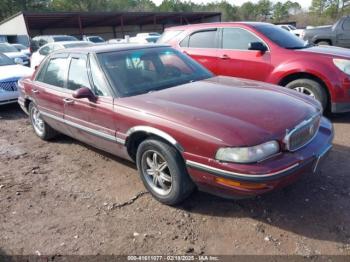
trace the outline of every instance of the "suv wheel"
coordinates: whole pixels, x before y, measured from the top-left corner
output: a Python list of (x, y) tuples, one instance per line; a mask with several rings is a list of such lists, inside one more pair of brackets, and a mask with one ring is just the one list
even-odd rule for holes
[(195, 187), (187, 172), (184, 162), (179, 152), (171, 146), (156, 139), (147, 139), (139, 145), (137, 152), (136, 159), (138, 170), (141, 178), (148, 191), (159, 201), (165, 204), (172, 205), (178, 204), (188, 197), (191, 194)]
[(318, 100), (321, 104), (324, 110), (325, 108), (326, 110), (328, 100), (327, 98), (327, 94), (322, 85), (316, 81), (309, 79), (298, 79), (291, 82), (286, 85), (287, 88), (293, 89), (299, 92), (314, 98)]
[(57, 132), (48, 125), (42, 118), (40, 112), (37, 107), (32, 101), (29, 105), (29, 114), (31, 123), (35, 132), (40, 138), (44, 140), (48, 140), (52, 138), (57, 135)]

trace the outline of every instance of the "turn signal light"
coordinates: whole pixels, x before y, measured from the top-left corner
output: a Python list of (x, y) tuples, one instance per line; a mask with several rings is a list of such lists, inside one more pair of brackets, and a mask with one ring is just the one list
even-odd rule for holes
[(240, 188), (253, 190), (256, 189), (265, 189), (269, 187), (265, 184), (259, 183), (261, 184), (252, 183), (240, 182), (228, 179), (222, 178), (215, 178), (215, 182), (219, 184), (221, 184), (225, 186), (237, 187)]

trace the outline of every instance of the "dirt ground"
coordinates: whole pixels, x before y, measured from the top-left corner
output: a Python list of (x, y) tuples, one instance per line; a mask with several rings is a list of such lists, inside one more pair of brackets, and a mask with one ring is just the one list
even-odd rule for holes
[(147, 193), (142, 195), (144, 189), (134, 165), (80, 143), (63, 135), (49, 143), (41, 141), (34, 133), (25, 114), (15, 105), (0, 107), (0, 254), (40, 254), (44, 255), (67, 254), (247, 254), (297, 254), (307, 256), (322, 254), (333, 254), (350, 255), (350, 114), (330, 117), (334, 124), (336, 133), (333, 150), (319, 174), (315, 175), (308, 175), (289, 188), (253, 199), (236, 201), (226, 200), (200, 192), (195, 193), (179, 207), (168, 207), (157, 202)]

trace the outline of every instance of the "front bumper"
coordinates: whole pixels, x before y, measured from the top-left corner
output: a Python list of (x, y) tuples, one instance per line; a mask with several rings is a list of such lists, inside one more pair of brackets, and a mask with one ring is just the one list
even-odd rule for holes
[(0, 92), (0, 105), (10, 104), (11, 103), (15, 103), (17, 100), (19, 95), (18, 91), (14, 91), (12, 92)]
[[(216, 160), (217, 167), (207, 163), (200, 163), (188, 159), (186, 162), (190, 176), (201, 190), (225, 197), (236, 198), (249, 197), (262, 194), (288, 185), (296, 181), (301, 174), (310, 173), (316, 173), (320, 165), (332, 147), (333, 133), (333, 129), (331, 124), (328, 120), (323, 119), (319, 132), (315, 138), (306, 146), (295, 152), (285, 152), (275, 157), (257, 164), (251, 165), (251, 171), (257, 166), (264, 168), (271, 167), (268, 172), (260, 173), (249, 173), (249, 166), (245, 165), (243, 170), (237, 170), (237, 165), (235, 165), (236, 170), (228, 169), (232, 165), (225, 163), (218, 163)], [(208, 163), (214, 163), (211, 159)]]

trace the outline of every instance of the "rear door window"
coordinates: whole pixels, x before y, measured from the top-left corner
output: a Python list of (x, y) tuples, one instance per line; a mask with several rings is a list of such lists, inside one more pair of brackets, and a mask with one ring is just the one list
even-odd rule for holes
[(216, 29), (212, 29), (210, 30), (206, 30), (200, 31), (193, 33), (189, 36), (188, 43), (188, 47), (193, 48), (217, 48), (216, 41), (217, 30)]
[(42, 76), (42, 80), (41, 81), (47, 84), (62, 88), (66, 85), (65, 84), (67, 74), (68, 64), (68, 59), (66, 58), (59, 57), (55, 58), (51, 58), (51, 59), (48, 63), (45, 74)]

